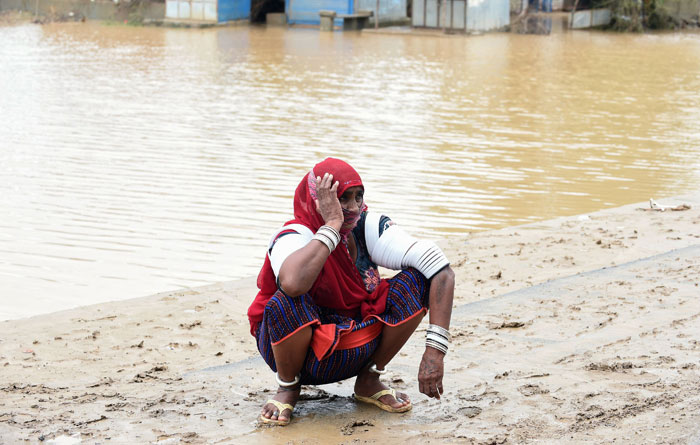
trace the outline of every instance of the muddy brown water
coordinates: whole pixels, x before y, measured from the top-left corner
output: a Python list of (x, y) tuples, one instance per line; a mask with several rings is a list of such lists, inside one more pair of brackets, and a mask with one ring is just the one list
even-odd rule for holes
[(71, 24), (0, 26), (0, 270), (0, 320), (253, 275), (261, 263), (269, 233), (290, 216), (293, 189), (312, 164), (328, 155), (344, 158), (356, 166), (365, 180), (369, 208), (381, 210), (419, 236), (437, 238), (574, 214), (682, 193), (700, 184), (700, 34), (631, 35), (579, 32), (548, 36), (496, 34), (471, 37), (418, 37), (240, 26), (200, 30), (127, 27), (88, 23)]

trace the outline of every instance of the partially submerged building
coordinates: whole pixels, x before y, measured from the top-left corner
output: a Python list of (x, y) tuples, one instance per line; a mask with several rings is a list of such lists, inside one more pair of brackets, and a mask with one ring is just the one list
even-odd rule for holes
[(192, 24), (216, 24), (239, 20), (246, 20), (250, 18), (251, 4), (251, 0), (166, 0), (165, 15), (166, 20), (176, 22)]
[[(374, 23), (376, 18), (380, 24), (411, 24), (415, 27), (434, 28), (468, 32), (498, 30), (510, 24), (510, 0), (307, 0), (284, 0), (282, 12), (282, 0), (277, 0), (275, 12), (288, 24), (319, 25), (323, 14), (335, 13), (331, 20), (335, 26), (342, 26), (344, 20), (354, 16), (369, 16), (369, 22)], [(256, 19), (273, 0), (244, 0), (166, 0), (165, 16), (167, 21), (194, 24), (218, 24), (231, 21)], [(412, 22), (408, 17), (408, 2), (411, 2)]]
[[(398, 23), (404, 21), (408, 22), (407, 11), (407, 0), (381, 0), (378, 2), (375, 0), (285, 0), (285, 10), (288, 24), (297, 24), (318, 25), (320, 21), (319, 11), (334, 11), (339, 15), (351, 15), (359, 13), (362, 11), (372, 11), (373, 15), (370, 21), (374, 22), (374, 12), (379, 19), (379, 23)], [(378, 4), (380, 9), (376, 10)]]
[[(335, 25), (342, 25), (342, 16), (350, 16), (361, 12), (372, 11), (372, 17), (370, 21), (374, 22), (374, 14), (378, 11), (379, 23), (391, 23), (408, 22), (407, 13), (407, 0), (379, 0), (379, 9), (377, 10), (377, 0), (284, 0), (284, 19), (287, 24), (320, 25), (320, 11), (333, 11), (338, 14)], [(215, 24), (231, 21), (251, 19), (251, 0), (166, 0), (166, 20), (194, 24)]]
[(510, 0), (412, 0), (412, 23), (413, 27), (432, 28), (438, 28), (447, 30), (468, 32), (498, 30), (503, 28), (510, 24)]

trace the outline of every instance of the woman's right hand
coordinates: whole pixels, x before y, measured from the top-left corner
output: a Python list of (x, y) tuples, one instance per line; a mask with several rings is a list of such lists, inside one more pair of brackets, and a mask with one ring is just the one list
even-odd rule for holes
[(317, 211), (321, 216), (326, 224), (333, 226), (337, 231), (341, 227), (344, 219), (341, 206), (337, 196), (337, 190), (339, 186), (339, 181), (333, 182), (333, 175), (325, 172), (324, 177), (316, 176), (316, 196), (317, 194), (316, 207)]
[[(312, 287), (329, 256), (329, 250), (325, 244), (320, 242), (310, 242), (304, 247), (295, 251), (286, 258), (281, 266), (278, 278), (279, 285), (286, 294), (293, 297), (307, 293)], [(316, 209), (326, 224), (339, 231), (343, 222), (343, 216), (342, 207), (337, 196), (338, 182), (333, 183), (333, 175), (327, 173), (322, 177), (316, 177)]]

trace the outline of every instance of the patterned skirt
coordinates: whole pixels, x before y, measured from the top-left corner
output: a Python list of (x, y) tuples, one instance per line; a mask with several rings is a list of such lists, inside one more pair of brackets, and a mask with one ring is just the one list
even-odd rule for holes
[[(301, 384), (313, 385), (337, 382), (357, 375), (370, 359), (381, 340), (381, 330), (384, 325), (397, 326), (420, 314), (424, 314), (428, 308), (429, 282), (421, 273), (414, 269), (407, 269), (388, 280), (390, 284), (385, 313), (361, 319), (343, 316), (330, 309), (316, 305), (308, 294), (297, 297), (289, 297), (278, 290), (266, 305), (262, 321), (255, 330), (258, 349), (266, 362), (273, 371), (277, 370), (271, 345), (278, 343), (302, 328), (310, 325), (316, 334), (323, 325), (335, 325), (335, 335), (328, 355), (320, 359), (311, 347), (308, 349), (305, 361), (301, 371)], [(366, 338), (360, 345), (341, 341), (341, 337), (351, 333), (356, 338)]]

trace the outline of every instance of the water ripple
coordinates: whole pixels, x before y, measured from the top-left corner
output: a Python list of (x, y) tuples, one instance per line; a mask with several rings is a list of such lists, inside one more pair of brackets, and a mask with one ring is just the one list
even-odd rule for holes
[(419, 38), (240, 27), (195, 31), (153, 28), (112, 27), (88, 24), (0, 27), (0, 206), (4, 214), (0, 222), (0, 319), (100, 302), (252, 275), (259, 269), (269, 233), (290, 216), (295, 185), (314, 163), (328, 155), (348, 159), (364, 177), (369, 208), (386, 213), (415, 234), (435, 238), (594, 210), (697, 188), (700, 180), (700, 37), (695, 35), (629, 36), (578, 32), (545, 38), (500, 34), (468, 38)]

